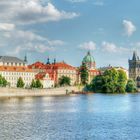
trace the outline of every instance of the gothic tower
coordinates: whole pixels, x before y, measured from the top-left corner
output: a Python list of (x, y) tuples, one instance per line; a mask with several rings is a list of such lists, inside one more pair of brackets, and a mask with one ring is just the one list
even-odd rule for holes
[(132, 80), (136, 81), (138, 88), (140, 86), (139, 82), (140, 84), (140, 60), (135, 50), (133, 53), (133, 55), (132, 60), (129, 60), (129, 78), (134, 79)]

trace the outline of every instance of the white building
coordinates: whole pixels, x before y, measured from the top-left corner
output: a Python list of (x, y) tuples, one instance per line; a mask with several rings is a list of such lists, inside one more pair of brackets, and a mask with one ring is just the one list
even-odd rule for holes
[(50, 88), (54, 87), (54, 83), (55, 84), (53, 79), (51, 79), (49, 73), (43, 72), (41, 72), (36, 75), (36, 79), (39, 79), (41, 82), (43, 86), (43, 88)]
[(37, 73), (27, 67), (27, 60), (25, 56), (25, 60), (22, 60), (18, 58), (9, 56), (0, 56), (0, 73), (2, 76), (3, 77), (8, 81), (10, 87), (16, 87), (17, 83), (17, 80), (21, 77), (23, 80), (25, 84), (25, 87), (29, 87), (33, 79), (35, 79), (35, 76)]

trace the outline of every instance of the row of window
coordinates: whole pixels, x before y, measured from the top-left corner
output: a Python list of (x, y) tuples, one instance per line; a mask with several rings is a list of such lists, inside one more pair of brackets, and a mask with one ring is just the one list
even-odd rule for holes
[(15, 75), (20, 76), (18, 75), (27, 76), (34, 76), (34, 73), (29, 72), (31, 73), (27, 72), (1, 72), (1, 74), (5, 76), (11, 76), (12, 75), (17, 76)]
[(73, 74), (71, 73), (75, 74), (77, 72), (73, 70), (58, 70), (58, 72), (63, 73), (70, 73)]
[[(20, 78), (18, 77), (6, 77), (4, 78), (8, 81), (9, 80), (18, 80)], [(31, 80), (30, 81), (34, 78), (26, 77), (22, 77), (23, 80), (27, 81)]]
[(6, 66), (25, 66), (25, 64), (23, 63), (16, 63), (10, 62), (12, 63), (8, 62), (3, 62), (3, 65)]

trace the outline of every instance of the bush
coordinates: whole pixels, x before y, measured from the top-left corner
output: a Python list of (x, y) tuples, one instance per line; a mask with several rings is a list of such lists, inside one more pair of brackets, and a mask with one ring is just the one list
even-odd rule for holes
[(23, 88), (25, 84), (22, 78), (20, 77), (17, 82), (17, 87), (19, 88)]
[(0, 86), (2, 87), (6, 87), (8, 84), (7, 80), (3, 77), (2, 76), (1, 74), (0, 77)]
[(40, 80), (38, 79), (36, 80), (32, 80), (32, 82), (30, 86), (32, 88), (43, 88), (43, 86)]
[(71, 79), (70, 78), (66, 76), (63, 76), (59, 78), (59, 85), (62, 86), (67, 86), (68, 85), (69, 86), (71, 82)]
[(43, 88), (43, 86), (41, 82), (39, 82), (41, 81), (37, 79), (35, 83), (35, 87), (38, 88)]
[(113, 68), (108, 70), (107, 70), (102, 74), (104, 75), (99, 75), (94, 78), (91, 84), (92, 88), (92, 89), (94, 92), (109, 93), (125, 93), (126, 88), (127, 78), (126, 73), (122, 70), (117, 70)]
[(133, 93), (137, 91), (137, 89), (135, 81), (131, 79), (129, 79), (126, 86), (126, 92)]

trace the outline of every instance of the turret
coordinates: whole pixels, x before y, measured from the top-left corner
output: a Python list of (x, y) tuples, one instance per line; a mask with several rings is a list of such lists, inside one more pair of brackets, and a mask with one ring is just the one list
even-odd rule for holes
[(45, 64), (50, 64), (50, 60), (48, 56), (47, 63)]
[(27, 56), (25, 54), (24, 61), (25, 63), (29, 62), (27, 60)]
[(138, 55), (137, 57), (137, 52), (135, 51), (134, 50), (132, 60), (134, 60), (135, 61), (139, 59)]
[(56, 58), (54, 58), (54, 64), (56, 64)]

